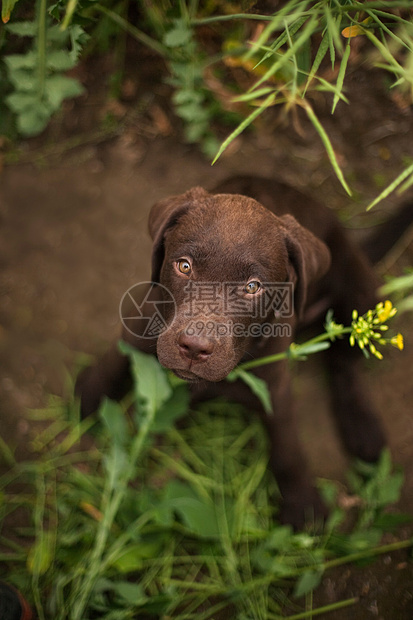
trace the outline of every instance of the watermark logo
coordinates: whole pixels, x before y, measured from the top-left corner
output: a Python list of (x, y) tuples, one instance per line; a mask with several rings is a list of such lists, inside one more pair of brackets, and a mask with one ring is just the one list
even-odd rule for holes
[[(293, 290), (293, 283), (263, 283), (261, 294), (246, 296), (243, 282), (195, 282), (190, 279), (184, 288), (180, 309), (181, 315), (186, 323), (186, 329), (196, 332), (205, 331), (217, 338), (228, 336), (270, 336), (285, 335), (286, 324), (282, 322), (294, 315)], [(121, 300), (119, 310), (122, 323), (126, 330), (137, 337), (147, 339), (159, 337), (172, 323), (177, 311), (177, 304), (171, 292), (163, 285), (151, 282), (143, 282), (134, 285), (126, 291)], [(245, 326), (245, 319), (251, 319), (251, 323)], [(277, 320), (281, 321), (281, 327), (277, 324)], [(236, 319), (243, 319), (239, 323)], [(266, 319), (266, 323), (261, 322)]]
[(232, 321), (222, 322), (219, 321), (194, 319), (189, 321), (185, 328), (185, 333), (190, 336), (204, 336), (215, 339), (227, 337), (247, 338), (252, 337), (262, 337), (266, 338), (275, 337), (292, 337), (292, 328), (289, 323), (265, 322), (252, 322), (246, 325), (245, 324)]
[(250, 317), (265, 319), (271, 314), (278, 319), (283, 319), (292, 317), (294, 313), (293, 292), (293, 284), (289, 282), (279, 283), (262, 283), (263, 292), (253, 298), (247, 298), (239, 292), (246, 284), (238, 282), (199, 282), (189, 281), (184, 290), (186, 296), (184, 300), (185, 308), (185, 316), (193, 318), (199, 316), (208, 317), (216, 315), (234, 318)]
[(126, 291), (123, 296), (120, 303), (119, 310), (120, 317), (123, 325), (128, 332), (141, 338), (147, 339), (156, 338), (167, 329), (176, 312), (176, 306), (175, 301), (170, 291), (163, 285), (151, 282), (141, 282), (133, 286)]

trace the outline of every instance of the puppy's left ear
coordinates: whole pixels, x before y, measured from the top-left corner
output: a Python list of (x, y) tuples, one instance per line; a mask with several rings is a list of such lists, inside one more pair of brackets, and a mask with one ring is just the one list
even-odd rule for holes
[(176, 225), (181, 217), (195, 204), (200, 200), (205, 198), (209, 195), (202, 187), (196, 187), (183, 194), (167, 198), (155, 204), (152, 208), (149, 215), (148, 226), (150, 235), (153, 241), (152, 264), (152, 282), (159, 282), (160, 273), (164, 258), (164, 239), (166, 231)]
[(288, 255), (290, 270), (290, 279), (294, 285), (294, 293), (295, 311), (300, 318), (303, 314), (307, 297), (308, 287), (324, 275), (328, 270), (330, 265), (331, 259), (329, 250), (325, 244), (308, 230), (299, 224), (293, 216), (289, 215), (285, 215), (280, 218), (285, 231), (285, 239)]

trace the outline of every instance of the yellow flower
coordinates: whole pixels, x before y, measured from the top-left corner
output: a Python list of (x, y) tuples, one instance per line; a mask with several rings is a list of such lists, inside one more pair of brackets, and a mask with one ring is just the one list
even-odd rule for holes
[(388, 326), (383, 323), (393, 317), (397, 312), (391, 301), (387, 300), (377, 304), (375, 310), (368, 310), (364, 315), (360, 316), (356, 310), (353, 311), (350, 338), (350, 345), (353, 346), (356, 342), (367, 358), (368, 356), (368, 351), (378, 359), (383, 359), (383, 355), (377, 348), (378, 344), (382, 345), (391, 344), (402, 351), (404, 344), (402, 335), (398, 334), (389, 340), (383, 337), (383, 332), (387, 332)]
[(404, 347), (404, 342), (403, 337), (401, 333), (398, 333), (397, 335), (392, 338), (391, 337), (390, 343), (395, 347), (402, 351)]
[(377, 317), (380, 323), (384, 323), (388, 318), (392, 317), (397, 313), (397, 309), (393, 307), (392, 303), (389, 299), (384, 302), (380, 302), (376, 307)]

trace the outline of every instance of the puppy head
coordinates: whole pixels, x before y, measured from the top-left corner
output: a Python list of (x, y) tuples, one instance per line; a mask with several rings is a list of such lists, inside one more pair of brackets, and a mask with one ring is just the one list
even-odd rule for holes
[(263, 335), (263, 325), (267, 325), (265, 337), (269, 336), (268, 327), (281, 317), (275, 312), (274, 303), (283, 304), (282, 294), (291, 296), (284, 300), (284, 319), (291, 323), (294, 301), (296, 314), (300, 314), (304, 308), (308, 286), (327, 271), (330, 256), (325, 245), (288, 215), (279, 218), (251, 198), (229, 194), (211, 195), (201, 188), (194, 188), (181, 196), (173, 197), (155, 205), (150, 214), (149, 229), (154, 242), (152, 265), (154, 282), (159, 282), (169, 290), (175, 300), (176, 314), (170, 317), (169, 328), (158, 337), (157, 350), (160, 362), (185, 379), (196, 380), (221, 381), (233, 369), (253, 343), (257, 343)]

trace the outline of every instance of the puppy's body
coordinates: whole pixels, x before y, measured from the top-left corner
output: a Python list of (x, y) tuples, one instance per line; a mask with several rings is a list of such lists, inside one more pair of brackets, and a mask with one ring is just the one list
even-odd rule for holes
[[(182, 195), (163, 200), (152, 208), (148, 227), (154, 241), (152, 282), (163, 285), (152, 287), (152, 301), (163, 301), (165, 286), (175, 301), (175, 313), (172, 304), (164, 316), (169, 327), (156, 338), (143, 338), (132, 324), (126, 321), (122, 338), (145, 352), (157, 354), (161, 363), (192, 383), (197, 398), (222, 393), (249, 399), (252, 407), (259, 409), (259, 403), (240, 386), (233, 387), (223, 380), (242, 359), (252, 359), (284, 351), (295, 338), (299, 325), (322, 321), (328, 308), (333, 308), (335, 320), (348, 324), (354, 307), (362, 313), (376, 304), (377, 280), (365, 257), (350, 241), (331, 211), (290, 187), (265, 179), (240, 177), (225, 181), (210, 194), (198, 187)], [(283, 497), (282, 518), (299, 527), (308, 519), (324, 515), (325, 510), (312, 482), (298, 441), (291, 398), (289, 373), (286, 362), (256, 368), (256, 374), (268, 382), (274, 414), (262, 416), (270, 437), (270, 463)], [(365, 460), (376, 460), (385, 442), (381, 427), (359, 382), (358, 360), (361, 356), (342, 340), (327, 352), (334, 415), (345, 447), (354, 455)], [(104, 395), (114, 398), (121, 396), (128, 371), (128, 362), (114, 346), (98, 363), (80, 376), (77, 386), (84, 415), (94, 411)], [(274, 311), (273, 298), (284, 289), (293, 293), (288, 305)], [(274, 325), (282, 329), (271, 332)]]

